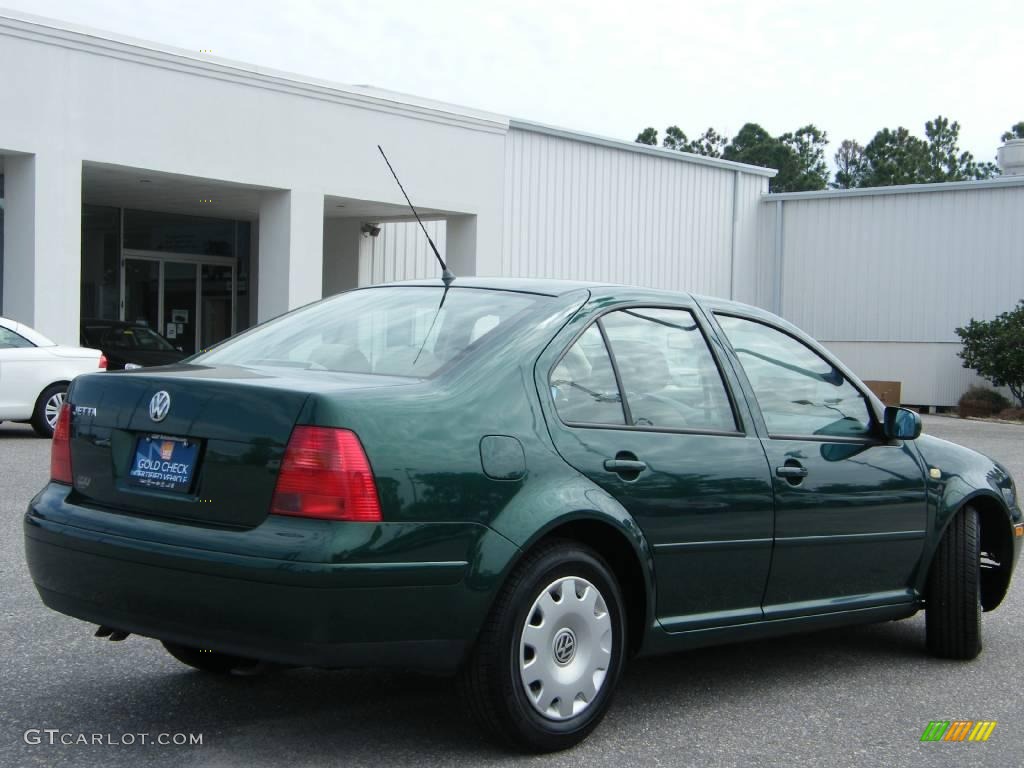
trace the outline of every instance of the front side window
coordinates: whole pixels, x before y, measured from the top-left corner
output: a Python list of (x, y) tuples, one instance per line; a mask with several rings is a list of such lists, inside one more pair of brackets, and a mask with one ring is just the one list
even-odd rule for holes
[(643, 427), (723, 431), (736, 431), (736, 424), (725, 385), (705, 339), (692, 313), (681, 309), (635, 308), (610, 313), (601, 319), (619, 371), (633, 425)]
[(0, 326), (0, 349), (25, 348), (34, 346), (31, 342), (13, 331), (7, 328)]
[(553, 370), (550, 382), (551, 390), (557, 412), (562, 420), (568, 423), (579, 423), (625, 425), (624, 412), (610, 359), (598, 326), (593, 323), (568, 350)]
[(717, 319), (741, 363), (753, 389), (770, 435), (817, 435), (843, 437), (864, 437), (871, 433), (872, 421), (867, 402), (863, 396), (834, 365), (791, 336), (767, 325), (743, 318), (719, 315)]

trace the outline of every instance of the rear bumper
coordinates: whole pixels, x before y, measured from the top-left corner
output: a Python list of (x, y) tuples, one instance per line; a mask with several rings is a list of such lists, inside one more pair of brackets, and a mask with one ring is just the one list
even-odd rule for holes
[(450, 671), (457, 667), (487, 613), (493, 589), (472, 574), (469, 562), (512, 560), (516, 547), (485, 526), (470, 524), (344, 524), (276, 517), (249, 531), (221, 531), (127, 516), (69, 503), (70, 488), (50, 484), (31, 502), (24, 521), (26, 559), (37, 590), (46, 606), (69, 616), (145, 636), (278, 663), (327, 667), (399, 666)]

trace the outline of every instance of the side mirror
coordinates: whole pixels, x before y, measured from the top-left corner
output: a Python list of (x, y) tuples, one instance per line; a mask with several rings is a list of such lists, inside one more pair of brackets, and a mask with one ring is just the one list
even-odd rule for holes
[(889, 406), (884, 409), (884, 434), (887, 439), (913, 440), (920, 436), (922, 429), (921, 417), (915, 412), (905, 408)]

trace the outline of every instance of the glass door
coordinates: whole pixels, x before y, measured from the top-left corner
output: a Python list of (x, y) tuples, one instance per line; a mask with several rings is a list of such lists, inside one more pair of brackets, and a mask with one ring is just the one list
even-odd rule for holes
[(201, 269), (201, 302), (200, 329), (200, 348), (205, 349), (231, 336), (233, 331), (233, 266), (217, 264), (202, 264)]
[(187, 355), (193, 355), (197, 350), (196, 344), (198, 323), (197, 308), (198, 264), (181, 262), (165, 261), (163, 265), (163, 324), (157, 329), (174, 345), (179, 347)]
[(129, 322), (143, 322), (154, 330), (160, 331), (160, 282), (159, 277), (160, 263), (153, 260), (126, 258), (124, 264), (124, 286), (123, 319)]
[(197, 258), (182, 254), (171, 256), (137, 252), (124, 258), (122, 319), (129, 322), (141, 322), (159, 333), (188, 355), (209, 347), (231, 336), (235, 328), (235, 302), (236, 288), (235, 265), (211, 258)]

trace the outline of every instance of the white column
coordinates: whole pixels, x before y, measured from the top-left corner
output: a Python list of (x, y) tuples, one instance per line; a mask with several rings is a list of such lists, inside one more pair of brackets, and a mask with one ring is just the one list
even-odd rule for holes
[(304, 189), (289, 190), (265, 193), (261, 199), (259, 219), (258, 295), (257, 318), (261, 322), (321, 298), (323, 287), (323, 254), (324, 222), (322, 193)]
[[(446, 218), (446, 242), (444, 254), (447, 266), (457, 276), (466, 276), (477, 275), (478, 245), (478, 217), (474, 215), (453, 215)], [(495, 243), (499, 248), (501, 243)]]
[(324, 257), (323, 268), (323, 295), (327, 296), (358, 287), (359, 283), (359, 258), (361, 235), (359, 220), (351, 219), (331, 218), (325, 220), (323, 250)]
[(81, 249), (81, 161), (70, 159), (58, 152), (39, 155), (6, 156), (4, 160), (5, 192), (3, 309), (5, 316), (27, 324), (59, 343), (77, 345), (79, 341)]

